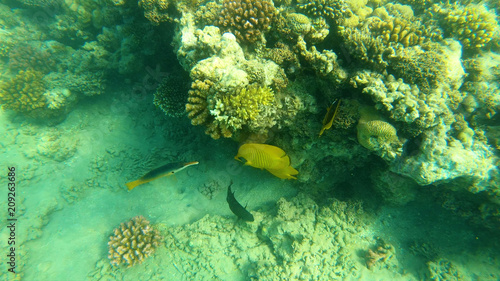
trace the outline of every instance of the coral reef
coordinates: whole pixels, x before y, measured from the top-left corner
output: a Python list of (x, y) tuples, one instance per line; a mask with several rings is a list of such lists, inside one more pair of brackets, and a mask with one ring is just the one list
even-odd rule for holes
[[(213, 54), (209, 57), (199, 61), (191, 68), (190, 75), (193, 81), (186, 107), (189, 117), (194, 125), (204, 125), (208, 127), (206, 133), (216, 139), (222, 136), (230, 137), (238, 131), (243, 130), (250, 133), (258, 133), (265, 134), (267, 130), (281, 121), (280, 117), (291, 116), (290, 112), (284, 112), (292, 108), (285, 105), (286, 99), (275, 99), (274, 95), (287, 84), (287, 78), (282, 68), (272, 61), (259, 58), (246, 60), (241, 47), (232, 33), (226, 33), (221, 36), (217, 27), (205, 27), (203, 31), (197, 30), (195, 36), (199, 38), (197, 46), (179, 49), (178, 54), (184, 54), (188, 56), (185, 66), (190, 64), (190, 58), (198, 57), (197, 53), (203, 45), (207, 45)], [(183, 38), (190, 36), (186, 33)], [(186, 27), (185, 32), (190, 32)]]
[(3, 82), (0, 86), (0, 103), (2, 108), (24, 113), (30, 112), (39, 108), (43, 108), (47, 106), (47, 102), (44, 96), (45, 89), (45, 85), (42, 79), (43, 73), (29, 69), (27, 70), (20, 70), (9, 82)]
[(219, 14), (219, 17), (214, 24), (218, 26), (224, 31), (228, 31), (234, 34), (240, 42), (248, 42), (252, 43), (257, 41), (261, 41), (263, 34), (268, 31), (275, 16), (276, 10), (273, 4), (273, 2), (265, 0), (224, 0), (222, 9)]
[(115, 229), (113, 235), (108, 243), (109, 247), (109, 253), (108, 257), (110, 260), (112, 265), (117, 265), (124, 264), (130, 267), (138, 263), (142, 263), (144, 259), (151, 255), (159, 245), (162, 238), (157, 230), (150, 226), (148, 221), (142, 216), (133, 217), (128, 223), (121, 223), (119, 227)]

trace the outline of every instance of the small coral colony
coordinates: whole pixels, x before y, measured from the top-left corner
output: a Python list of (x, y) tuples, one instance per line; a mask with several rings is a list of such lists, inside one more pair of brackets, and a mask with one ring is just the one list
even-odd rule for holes
[[(4, 110), (14, 111), (32, 118), (56, 118), (68, 114), (78, 101), (88, 96), (104, 93), (110, 75), (137, 75), (136, 69), (146, 69), (148, 54), (163, 54), (165, 46), (172, 43), (175, 54), (186, 75), (174, 73), (163, 78), (154, 92), (154, 103), (169, 116), (190, 119), (192, 125), (203, 126), (213, 139), (230, 138), (242, 144), (236, 159), (244, 158), (247, 165), (266, 170), (278, 178), (295, 179), (312, 184), (323, 178), (316, 165), (338, 182), (357, 167), (371, 167), (373, 161), (385, 162), (369, 176), (376, 187), (395, 179), (391, 186), (439, 185), (443, 189), (460, 187), (471, 194), (482, 192), (489, 200), (481, 218), (499, 220), (500, 201), (499, 154), (500, 66), (499, 1), (489, 0), (477, 4), (470, 1), (402, 0), (395, 2), (380, 0), (252, 0), (183, 1), (163, 0), (113, 1), (68, 0), (64, 2), (19, 0), (19, 5), (29, 11), (42, 7), (56, 11), (44, 26), (21, 24), (23, 14), (10, 12), (0, 20), (0, 57), (6, 63), (0, 83), (0, 102)], [(159, 235), (143, 217), (137, 217), (117, 228), (110, 242), (110, 258), (114, 264), (133, 265), (148, 256), (159, 242)], [(141, 184), (183, 167), (182, 162), (161, 167), (148, 177), (135, 182)], [(401, 201), (397, 191), (390, 189), (380, 193), (387, 200)], [(173, 42), (162, 41), (166, 37), (158, 33), (160, 27), (172, 28)]]

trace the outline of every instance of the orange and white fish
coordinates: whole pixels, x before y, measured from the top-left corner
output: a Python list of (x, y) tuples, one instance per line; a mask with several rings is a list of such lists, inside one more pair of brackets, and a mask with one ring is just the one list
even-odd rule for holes
[(134, 181), (125, 184), (130, 191), (137, 186), (154, 180), (166, 176), (170, 176), (190, 166), (199, 164), (199, 162), (190, 162), (186, 163), (180, 162), (175, 163), (170, 163), (155, 169), (149, 172), (140, 178)]

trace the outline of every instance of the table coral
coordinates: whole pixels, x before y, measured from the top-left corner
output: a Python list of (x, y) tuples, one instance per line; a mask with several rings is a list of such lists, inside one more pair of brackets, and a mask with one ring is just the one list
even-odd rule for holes
[(224, 0), (223, 7), (215, 24), (224, 30), (227, 30), (235, 35), (239, 41), (252, 43), (260, 40), (264, 33), (268, 31), (275, 16), (276, 10), (272, 2), (265, 0)]
[(144, 259), (151, 255), (159, 245), (162, 239), (159, 233), (159, 231), (150, 226), (148, 221), (142, 216), (133, 217), (128, 223), (121, 223), (119, 227), (114, 230), (114, 235), (110, 237), (109, 246), (109, 253), (108, 257), (111, 261), (112, 265), (126, 264), (128, 268), (144, 261)]
[(0, 103), (4, 109), (8, 109), (24, 113), (32, 111), (38, 108), (42, 108), (46, 106), (46, 100), (43, 95), (45, 91), (45, 86), (43, 80), (43, 73), (29, 69), (25, 71), (23, 70), (18, 72), (16, 76), (9, 81), (5, 82), (0, 85)]

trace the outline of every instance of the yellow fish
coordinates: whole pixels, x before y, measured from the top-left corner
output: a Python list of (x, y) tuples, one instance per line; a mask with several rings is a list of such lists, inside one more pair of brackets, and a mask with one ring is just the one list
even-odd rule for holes
[(244, 165), (248, 165), (256, 168), (265, 169), (277, 177), (284, 179), (297, 179), (293, 176), (298, 174), (297, 170), (290, 166), (290, 157), (280, 148), (275, 146), (264, 144), (249, 143), (247, 144), (243, 144), (239, 149), (238, 153), (235, 157), (236, 160), (241, 161), (240, 158), (244, 158), (246, 161)]
[(149, 172), (137, 180), (125, 184), (130, 191), (137, 186), (154, 180), (165, 176), (169, 176), (182, 170), (189, 166), (196, 165), (200, 162), (190, 162), (186, 163), (179, 162), (175, 163), (170, 163), (155, 169)]
[[(340, 100), (335, 100), (327, 110), (327, 112), (324, 117), (322, 124), (323, 124), (322, 128), (319, 134), (319, 136), (321, 136), (325, 130), (330, 129), (333, 123), (335, 117), (338, 111), (340, 104)], [(335, 110), (332, 110), (335, 103), (337, 103)]]

